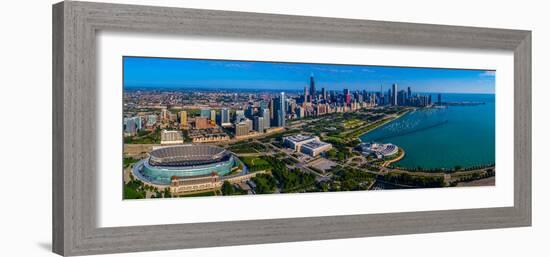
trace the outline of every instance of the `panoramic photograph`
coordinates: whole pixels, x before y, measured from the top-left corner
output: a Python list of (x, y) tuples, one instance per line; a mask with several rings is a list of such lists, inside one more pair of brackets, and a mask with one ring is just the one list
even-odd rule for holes
[(123, 147), (123, 199), (135, 199), (327, 192), (490, 186), (495, 186), (495, 70), (484, 70), (307, 63), (142, 57), (124, 56), (123, 61), (123, 115), (122, 119)]

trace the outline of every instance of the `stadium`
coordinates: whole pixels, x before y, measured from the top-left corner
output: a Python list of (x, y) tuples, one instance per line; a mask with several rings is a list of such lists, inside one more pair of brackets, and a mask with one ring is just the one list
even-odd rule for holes
[(150, 183), (160, 185), (169, 185), (173, 176), (182, 177), (203, 176), (212, 174), (214, 172), (221, 176), (228, 174), (236, 164), (236, 162), (232, 154), (224, 149), (219, 147), (206, 145), (179, 145), (159, 148), (154, 150), (149, 153), (149, 157), (141, 161), (134, 166), (133, 173), (141, 179)]

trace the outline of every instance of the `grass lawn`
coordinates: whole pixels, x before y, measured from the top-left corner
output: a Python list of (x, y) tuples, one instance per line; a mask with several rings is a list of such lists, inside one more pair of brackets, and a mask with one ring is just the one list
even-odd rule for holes
[(138, 159), (135, 159), (131, 157), (124, 157), (123, 160), (124, 168), (126, 168), (130, 166), (138, 161)]
[(253, 172), (263, 170), (270, 170), (272, 167), (270, 163), (266, 160), (261, 157), (245, 156), (247, 157), (239, 157), (244, 164), (249, 168), (249, 171)]
[(356, 119), (350, 119), (352, 120), (348, 120), (344, 122), (344, 128), (348, 129), (356, 127), (362, 125), (364, 122), (360, 120)]
[(248, 156), (244, 157), (239, 157), (248, 167), (261, 166), (265, 165), (269, 165), (269, 163), (265, 160), (260, 157), (253, 157)]

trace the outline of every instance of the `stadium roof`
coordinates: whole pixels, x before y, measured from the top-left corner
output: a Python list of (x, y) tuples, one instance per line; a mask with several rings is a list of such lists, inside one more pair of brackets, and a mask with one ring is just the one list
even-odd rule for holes
[(155, 149), (150, 154), (150, 159), (149, 163), (152, 165), (167, 166), (174, 166), (197, 165), (220, 161), (231, 154), (224, 149), (219, 147), (208, 145), (179, 145), (177, 146), (172, 146)]

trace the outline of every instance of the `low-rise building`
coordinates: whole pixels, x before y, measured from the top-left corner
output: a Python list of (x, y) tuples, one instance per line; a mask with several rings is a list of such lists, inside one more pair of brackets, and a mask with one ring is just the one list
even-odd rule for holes
[(319, 137), (315, 136), (297, 135), (292, 136), (283, 137), (283, 144), (287, 147), (293, 149), (294, 151), (303, 153), (314, 157), (317, 156), (323, 152), (327, 151), (332, 149), (332, 144), (320, 141)]
[(360, 151), (361, 151), (363, 155), (368, 156), (372, 155), (379, 159), (383, 158), (387, 156), (391, 156), (397, 154), (399, 150), (397, 146), (390, 143), (386, 144), (374, 143), (363, 143), (358, 146), (358, 147)]
[(193, 129), (189, 130), (187, 136), (191, 139), (193, 143), (206, 143), (226, 141), (230, 140), (229, 136), (219, 127), (210, 127), (212, 128), (198, 129)]
[(195, 120), (195, 128), (198, 129), (206, 129), (211, 127), (207, 117), (196, 117)]
[(301, 152), (305, 154), (307, 154), (314, 157), (317, 156), (322, 153), (328, 151), (332, 149), (332, 145), (329, 143), (324, 142), (320, 141), (314, 141), (302, 145), (301, 148)]
[(259, 174), (263, 174), (268, 171), (256, 171), (258, 172), (244, 174), (244, 175), (225, 176), (221, 177), (218, 173), (214, 172), (208, 175), (190, 176), (184, 177), (172, 176), (170, 183), (170, 192), (177, 195), (199, 191), (206, 191), (218, 189), (222, 187), (224, 181), (227, 181), (232, 184), (237, 184), (246, 191), (251, 190), (251, 188), (245, 186), (247, 181)]
[(171, 130), (162, 130), (161, 133), (161, 145), (172, 144), (183, 144), (183, 137), (181, 131)]
[(222, 182), (219, 175), (217, 173), (213, 173), (208, 176), (201, 176), (179, 177), (172, 177), (170, 185), (170, 190), (172, 194), (179, 194), (197, 191), (202, 191), (215, 189), (221, 187)]
[(192, 138), (192, 142), (195, 143), (209, 143), (226, 141), (230, 140), (229, 136), (226, 134), (213, 134), (211, 135), (206, 135), (194, 137)]
[(312, 142), (317, 141), (319, 141), (319, 137), (315, 136), (294, 135), (292, 136), (284, 137), (283, 140), (283, 144), (288, 147), (294, 150), (295, 151), (299, 152), (302, 145)]

